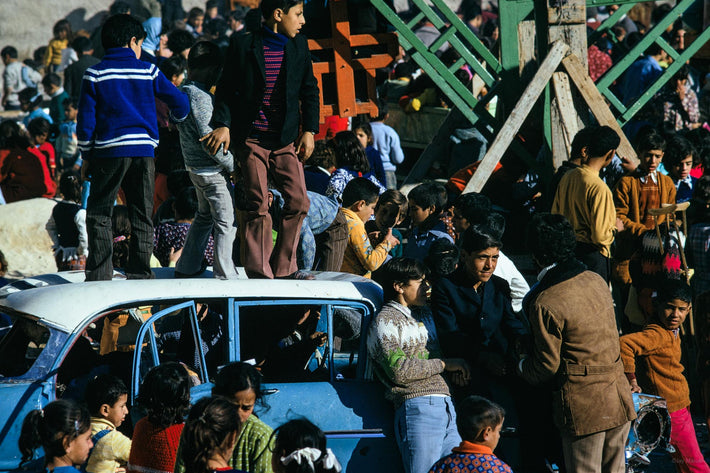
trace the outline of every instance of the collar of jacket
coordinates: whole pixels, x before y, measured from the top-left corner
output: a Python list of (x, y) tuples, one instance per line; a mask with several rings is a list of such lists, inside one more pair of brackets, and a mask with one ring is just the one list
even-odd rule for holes
[(525, 297), (523, 303), (526, 312), (529, 313), (528, 307), (537, 297), (541, 292), (553, 286), (576, 276), (587, 270), (586, 266), (575, 258), (572, 257), (560, 262), (546, 273), (539, 283), (533, 286), (530, 291)]

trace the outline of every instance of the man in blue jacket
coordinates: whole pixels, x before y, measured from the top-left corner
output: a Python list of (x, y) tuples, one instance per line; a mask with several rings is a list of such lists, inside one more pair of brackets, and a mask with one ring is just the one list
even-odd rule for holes
[(128, 278), (144, 279), (153, 277), (150, 267), (153, 232), (152, 222), (154, 179), (154, 148), (159, 144), (155, 102), (156, 96), (168, 105), (173, 119), (178, 122), (184, 120), (189, 111), (189, 100), (153, 65), (138, 60), (146, 33), (140, 23), (129, 15), (121, 14), (110, 17), (103, 26), (101, 37), (106, 54), (100, 63), (87, 69), (83, 79), (77, 122), (77, 137), (84, 161), (83, 174), (91, 176), (91, 189), (87, 206), (87, 223), (89, 250), (86, 266), (86, 281), (111, 280), (113, 273), (112, 257), (113, 241), (111, 219), (119, 187), (123, 188), (132, 226), (128, 262), (124, 270)]

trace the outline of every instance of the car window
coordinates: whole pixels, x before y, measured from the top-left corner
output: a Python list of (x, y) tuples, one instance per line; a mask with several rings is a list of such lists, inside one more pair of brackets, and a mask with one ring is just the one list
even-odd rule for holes
[(242, 301), (237, 303), (235, 313), (239, 314), (239, 337), (240, 359), (244, 361), (250, 360), (260, 368), (266, 383), (285, 382), (309, 382), (353, 378), (357, 376), (358, 356), (360, 348), (360, 328), (367, 309), (363, 306), (344, 304), (324, 304), (319, 301), (306, 301), (250, 304)]
[(4, 314), (0, 314), (0, 318), (7, 323), (1, 333), (3, 334), (0, 340), (0, 377), (18, 377), (27, 373), (46, 347), (50, 337), (50, 331), (44, 326), (32, 319)]

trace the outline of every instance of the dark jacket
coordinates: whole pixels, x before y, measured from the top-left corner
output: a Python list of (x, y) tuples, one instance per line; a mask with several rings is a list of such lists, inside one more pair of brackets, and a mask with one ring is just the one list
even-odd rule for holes
[(527, 333), (527, 329), (521, 320), (516, 317), (511, 306), (510, 290), (507, 282), (501, 278), (494, 276), (483, 285), (482, 297), (477, 293), (463, 268), (459, 268), (451, 276), (438, 280), (432, 290), (432, 310), (444, 353), (450, 357), (461, 357), (474, 362), (481, 351), (488, 351), (504, 356), (508, 353), (510, 343), (517, 337)]
[(564, 436), (579, 436), (600, 432), (620, 426), (636, 418), (630, 389), (620, 356), (620, 346), (612, 298), (606, 282), (597, 274), (587, 270), (583, 264), (574, 259), (569, 259), (550, 269), (524, 299), (523, 308), (528, 316), (534, 341), (533, 353), (521, 365), (521, 377), (533, 385), (553, 384), (553, 419)]
[[(64, 88), (69, 96), (78, 99), (80, 95), (82, 79), (86, 69), (99, 63), (100, 59), (91, 55), (84, 54), (78, 60), (67, 67), (64, 74)], [(60, 121), (65, 120), (62, 116)]]
[[(214, 129), (225, 126), (230, 128), (232, 142), (236, 145), (244, 142), (252, 130), (252, 124), (262, 106), (265, 86), (265, 67), (262, 29), (242, 35), (232, 35), (229, 48), (226, 55), (225, 66), (216, 88), (215, 105), (211, 125)], [(319, 90), (314, 74), (306, 37), (300, 34), (286, 42), (280, 74), (286, 74), (286, 83), (285, 114), (280, 140), (282, 147), (295, 142), (299, 133), (299, 124), (302, 114), (303, 124), (303, 131), (317, 132), (319, 128)]]

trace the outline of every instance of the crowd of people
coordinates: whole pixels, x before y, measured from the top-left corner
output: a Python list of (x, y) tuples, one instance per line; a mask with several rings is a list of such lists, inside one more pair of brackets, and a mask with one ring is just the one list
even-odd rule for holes
[[(403, 56), (379, 83), (379, 116), (324, 127), (319, 124), (319, 91), (304, 33), (317, 35), (320, 24), (305, 25), (313, 7), (296, 0), (262, 0), (259, 9), (222, 12), (215, 0), (186, 13), (175, 0), (147, 2), (150, 17), (141, 23), (122, 0), (114, 3), (106, 20), (94, 34), (73, 34), (68, 20), (56, 22), (53, 39), (35, 62), (19, 62), (17, 48), (3, 47), (4, 109), (23, 113), (0, 123), (0, 205), (37, 197), (59, 198), (47, 225), (58, 270), (84, 270), (88, 281), (110, 280), (118, 269), (131, 279), (153, 278), (152, 267), (173, 266), (176, 278), (198, 277), (211, 265), (214, 278), (235, 279), (242, 266), (247, 277), (313, 279), (312, 271), (343, 271), (375, 280), (383, 287), (384, 305), (370, 324), (366, 348), (394, 409), (395, 435), (406, 473), (512, 470), (495, 455), (505, 418), (515, 427), (517, 443), (501, 443), (499, 456), (520, 471), (542, 471), (552, 460), (570, 472), (624, 472), (624, 447), (635, 413), (631, 392), (647, 392), (665, 397), (672, 423), (673, 460), (679, 471), (710, 471), (698, 444), (689, 410), (691, 395), (682, 358), (683, 323), (695, 302), (703, 406), (710, 419), (710, 395), (708, 319), (704, 304), (710, 285), (710, 128), (696, 64), (683, 68), (624, 130), (635, 146), (640, 165), (616, 154), (622, 138), (610, 127), (589, 125), (575, 135), (569, 158), (546, 185), (513, 154), (504, 155), (483, 192), (461, 194), (478, 165), (445, 156), (448, 182), (426, 181), (405, 194), (398, 190), (396, 169), (406, 159), (396, 131), (384, 123), (391, 105), (416, 113), (424, 105), (448, 105), (431, 80)], [(240, 362), (223, 366), (215, 376), (213, 394), (190, 407), (188, 373), (179, 363), (163, 363), (145, 376), (137, 402), (147, 415), (134, 426), (132, 440), (118, 430), (127, 413), (127, 388), (119, 379), (102, 375), (89, 382), (82, 406), (63, 398), (29, 414), (19, 441), (25, 461), (42, 445), (49, 470), (80, 465), (90, 473), (159, 471), (336, 472), (341, 468), (318, 428), (305, 419), (291, 421), (273, 431), (252, 413), (262, 398), (258, 369)], [(595, 80), (639, 41), (648, 25), (626, 18), (589, 47), (590, 76)], [(653, 44), (614, 86), (625, 104), (635, 101), (671, 61), (663, 49)], [(464, 1), (460, 14), (471, 30), (496, 52), (498, 37), (495, 8)], [(540, 270), (533, 288), (502, 249), (504, 240), (516, 253), (523, 248)], [(476, 143), (475, 158), (488, 143), (472, 128), (452, 134), (452, 143)], [(683, 23), (670, 27), (667, 40), (683, 49)], [(424, 20), (415, 33), (423, 41), (434, 41), (435, 28)], [(445, 43), (438, 54), (450, 66), (459, 58)], [(474, 76), (464, 65), (455, 75), (467, 84)], [(595, 7), (588, 14), (592, 29), (604, 13)], [(353, 24), (363, 32), (381, 25), (375, 20)], [(0, 252), (0, 279), (8, 268)], [(650, 19), (659, 21), (664, 9), (659, 6)]]

